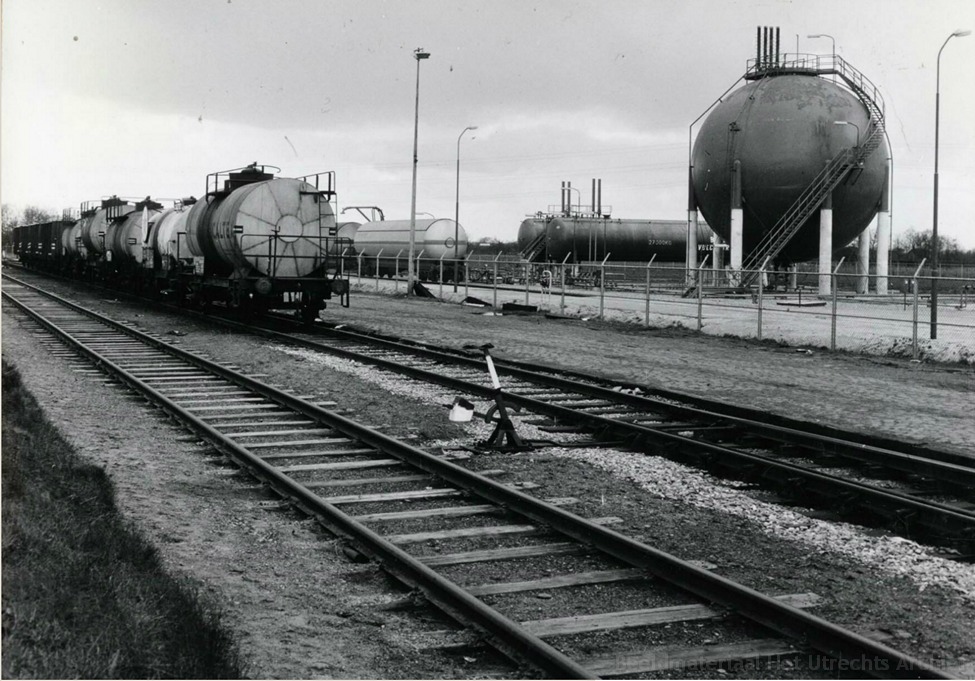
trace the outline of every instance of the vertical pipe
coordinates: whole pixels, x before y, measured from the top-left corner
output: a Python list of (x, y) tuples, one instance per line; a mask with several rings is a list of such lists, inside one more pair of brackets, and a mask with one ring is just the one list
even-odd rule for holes
[(830, 278), (832, 251), (832, 224), (833, 220), (832, 201), (832, 191), (824, 200), (820, 210), (820, 227), (818, 273), (818, 292), (820, 296), (826, 296), (830, 294), (831, 288), (831, 276)]
[(685, 286), (690, 286), (692, 283), (693, 272), (697, 266), (697, 254), (698, 246), (697, 242), (698, 232), (698, 219), (697, 208), (693, 188), (693, 165), (690, 165), (688, 175), (688, 204), (687, 208), (688, 214), (686, 234), (685, 273)]
[(776, 26), (775, 33), (775, 65), (778, 66), (780, 62), (780, 28)]
[(566, 192), (565, 181), (562, 181), (561, 186), (560, 196), (561, 202), (561, 212), (563, 215), (567, 215), (566, 210), (566, 202), (565, 198)]
[(756, 67), (760, 67), (761, 63), (761, 28), (759, 25), (756, 29)]
[(596, 179), (592, 177), (591, 198), (591, 210), (592, 214), (596, 214)]
[(525, 262), (525, 271), (524, 275), (525, 283), (525, 304), (526, 306), (530, 304), (530, 269), (531, 265), (530, 262)]
[(598, 214), (602, 216), (602, 201), (601, 182), (601, 178), (597, 180), (598, 210)]

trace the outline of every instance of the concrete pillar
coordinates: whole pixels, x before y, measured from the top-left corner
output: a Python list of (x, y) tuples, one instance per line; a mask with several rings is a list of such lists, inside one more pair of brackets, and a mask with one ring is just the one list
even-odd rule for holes
[(820, 227), (818, 277), (818, 295), (823, 296), (831, 295), (831, 281), (830, 277), (832, 261), (832, 192), (824, 200), (820, 210)]
[(741, 169), (740, 161), (735, 160), (733, 168), (732, 179), (731, 210), (730, 255), (730, 262), (732, 285), (739, 285), (741, 281), (741, 272), (743, 256), (743, 223)]
[(877, 295), (888, 295), (888, 273), (889, 254), (891, 239), (890, 188), (891, 161), (888, 157), (886, 169), (884, 188), (877, 217), (877, 246), (876, 261), (877, 265), (876, 290)]
[(868, 293), (869, 285), (869, 264), (870, 229), (869, 227), (860, 234), (858, 241), (858, 275), (856, 290), (857, 294), (864, 294)]
[(797, 265), (793, 264), (788, 267), (789, 274), (788, 281), (788, 286), (789, 290), (796, 290), (798, 286)]

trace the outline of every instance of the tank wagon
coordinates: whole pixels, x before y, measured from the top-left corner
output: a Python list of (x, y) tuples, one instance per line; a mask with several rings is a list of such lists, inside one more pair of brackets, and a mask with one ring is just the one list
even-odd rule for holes
[[(468, 238), (465, 229), (452, 219), (436, 219), (415, 220), (414, 252), (419, 259), (417, 274), (420, 280), (437, 281), (440, 276), (440, 262), (442, 257), (444, 263), (443, 272), (445, 281), (453, 281), (452, 260), (465, 258), (468, 250)], [(398, 268), (405, 271), (408, 266), (409, 241), (411, 220), (377, 220), (363, 223), (356, 228), (354, 235), (355, 255), (362, 256), (363, 272), (370, 275), (377, 274), (377, 261), (380, 275), (393, 275), (397, 267), (397, 256), (399, 256)]]
[(93, 279), (203, 307), (216, 303), (244, 312), (260, 312), (269, 309), (294, 309), (304, 321), (312, 321), (333, 295), (348, 307), (349, 281), (339, 275), (337, 254), (351, 248), (351, 240), (338, 235), (334, 206), (334, 173), (324, 173), (298, 178), (280, 178), (257, 164), (207, 175), (207, 191), (201, 200), (185, 199), (166, 209), (150, 199), (133, 203), (114, 197), (96, 203), (83, 203), (80, 220), (19, 227), (15, 231), (16, 250), (26, 265)]
[[(558, 216), (547, 218), (529, 218), (521, 223), (518, 235), (518, 248), (527, 259), (548, 262), (563, 262), (568, 256), (568, 262), (575, 263), (601, 261), (608, 257), (610, 261), (638, 261), (675, 262), (684, 260), (687, 237), (687, 225), (686, 221), (615, 219), (596, 217)], [(699, 248), (707, 250), (712, 232), (706, 224), (699, 224), (697, 233)]]

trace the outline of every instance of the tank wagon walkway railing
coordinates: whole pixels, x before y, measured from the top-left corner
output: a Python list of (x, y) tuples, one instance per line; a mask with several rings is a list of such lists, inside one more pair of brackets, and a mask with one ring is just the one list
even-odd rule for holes
[(880, 145), (885, 133), (884, 122), (885, 102), (875, 85), (860, 72), (839, 56), (797, 55), (796, 59), (784, 60), (773, 64), (751, 59), (745, 78), (752, 79), (781, 74), (838, 75), (867, 108), (869, 115), (866, 137), (855, 148), (845, 150), (830, 161), (742, 262), (742, 286), (754, 283), (757, 273), (768, 260), (774, 260), (829, 194)]

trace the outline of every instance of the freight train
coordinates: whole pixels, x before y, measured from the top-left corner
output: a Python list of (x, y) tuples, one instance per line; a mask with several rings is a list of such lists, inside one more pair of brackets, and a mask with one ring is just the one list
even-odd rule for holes
[(174, 201), (170, 208), (148, 198), (137, 203), (114, 197), (81, 205), (80, 217), (14, 228), (14, 252), (26, 266), (107, 283), (116, 287), (204, 308), (217, 304), (249, 315), (272, 309), (292, 309), (304, 321), (311, 322), (334, 296), (344, 308), (349, 306), (349, 281), (340, 274), (339, 254), (351, 247), (351, 240), (339, 235), (335, 215), (335, 176), (331, 171), (297, 178), (275, 177), (276, 167), (255, 164), (207, 175), (205, 196)]

